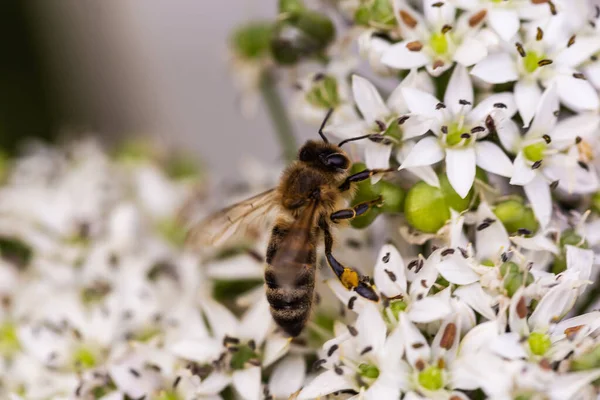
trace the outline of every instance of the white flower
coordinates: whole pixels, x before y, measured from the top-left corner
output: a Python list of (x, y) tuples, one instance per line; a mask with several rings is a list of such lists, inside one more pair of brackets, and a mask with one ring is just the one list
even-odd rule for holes
[(557, 116), (555, 112), (559, 109), (556, 85), (551, 85), (546, 90), (541, 98), (533, 121), (527, 132), (521, 139), (515, 138), (515, 131), (507, 130), (499, 132), (500, 138), (504, 137), (503, 141), (513, 143), (512, 150), (518, 152), (514, 161), (514, 172), (510, 182), (514, 185), (522, 185), (535, 213), (542, 227), (546, 227), (550, 221), (552, 209), (549, 184), (552, 178), (565, 176), (568, 180), (562, 184), (567, 187), (580, 189), (581, 175), (585, 175), (597, 181), (596, 173), (585, 164), (577, 163), (577, 167), (564, 165), (564, 160), (557, 152), (576, 145), (579, 131), (585, 136), (589, 135), (597, 129), (600, 122), (600, 118), (595, 114), (584, 114), (565, 119), (557, 124)]
[(455, 20), (456, 8), (448, 2), (429, 0), (422, 0), (424, 16), (420, 15), (403, 0), (394, 0), (395, 13), (404, 36), (404, 40), (391, 46), (385, 53), (382, 59), (383, 64), (396, 69), (411, 69), (425, 66), (432, 76), (439, 76), (456, 62), (464, 66), (470, 66), (482, 60), (487, 54), (487, 49), (485, 43), (478, 39), (477, 33), (481, 24), (481, 19), (472, 19), (470, 14), (465, 13)]
[[(427, 130), (427, 126), (423, 124), (419, 118), (405, 115), (408, 109), (401, 90), (406, 87), (419, 87), (425, 90), (433, 90), (428, 77), (424, 77), (413, 70), (398, 86), (391, 94), (385, 103), (381, 97), (375, 86), (366, 79), (357, 75), (352, 76), (352, 88), (354, 99), (364, 119), (354, 122), (339, 124), (332, 124), (325, 127), (324, 133), (348, 139), (369, 135), (368, 139), (358, 143), (364, 144), (365, 162), (368, 168), (388, 168), (393, 144), (401, 146), (403, 142), (416, 136), (424, 134)], [(410, 172), (428, 177), (435, 175), (432, 171), (425, 169), (417, 169)]]
[(541, 7), (533, 4), (528, 0), (507, 0), (499, 2), (491, 0), (450, 0), (456, 7), (476, 13), (472, 18), (485, 19), (487, 25), (497, 33), (503, 41), (508, 41), (516, 35), (521, 25), (520, 19), (531, 19), (535, 14), (533, 13), (539, 12)]
[(541, 101), (542, 93), (538, 83), (546, 87), (556, 85), (557, 94), (562, 104), (576, 111), (597, 110), (599, 106), (598, 95), (592, 86), (577, 69), (579, 65), (600, 49), (600, 39), (596, 36), (571, 36), (563, 29), (561, 16), (552, 18), (547, 26), (539, 26), (535, 24), (529, 29), (525, 42), (517, 42), (515, 48), (512, 43), (506, 45), (508, 50), (491, 54), (476, 65), (470, 73), (486, 82), (496, 84), (516, 81), (514, 91), (516, 104), (525, 127), (529, 126), (538, 105)]
[(324, 356), (317, 364), (328, 369), (316, 377), (303, 388), (296, 399), (303, 400), (313, 399), (338, 391), (350, 389), (360, 393), (364, 399), (394, 399), (400, 396), (400, 382), (398, 378), (403, 350), (402, 333), (399, 327), (395, 329), (388, 335), (386, 324), (377, 308), (372, 304), (367, 304), (361, 310), (354, 328), (338, 327), (338, 336), (324, 344), (322, 352)]
[(510, 161), (501, 148), (489, 141), (478, 141), (489, 133), (490, 118), (498, 131), (503, 130), (504, 121), (510, 120), (515, 111), (513, 96), (509, 93), (492, 94), (473, 108), (473, 86), (465, 68), (459, 65), (455, 69), (448, 85), (443, 104), (430, 94), (411, 88), (403, 88), (403, 93), (411, 113), (428, 122), (428, 127), (436, 136), (426, 136), (417, 143), (401, 165), (399, 169), (428, 166), (445, 159), (446, 171), (450, 184), (462, 198), (466, 197), (473, 184), (477, 165), (490, 172), (509, 177), (513, 174)]

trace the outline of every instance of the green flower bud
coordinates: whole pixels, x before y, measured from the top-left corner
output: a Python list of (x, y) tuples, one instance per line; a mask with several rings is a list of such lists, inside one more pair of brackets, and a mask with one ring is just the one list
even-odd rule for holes
[(197, 179), (200, 175), (200, 168), (197, 164), (193, 158), (182, 155), (178, 155), (170, 158), (165, 167), (165, 171), (167, 175), (171, 178), (175, 180), (186, 180)]
[(326, 109), (335, 108), (340, 104), (340, 100), (338, 92), (338, 84), (336, 78), (330, 76), (326, 76), (322, 79), (316, 81), (306, 95), (306, 100), (313, 106)]
[(279, 13), (291, 13), (303, 11), (305, 8), (304, 2), (301, 0), (279, 0), (278, 9), (279, 9)]
[(382, 25), (390, 28), (396, 26), (397, 21), (394, 15), (394, 10), (392, 6), (392, 2), (388, 0), (374, 0), (371, 6), (370, 13), (370, 18), (371, 22), (376, 24), (380, 26)]
[(398, 186), (392, 183), (385, 181), (381, 181), (377, 183), (377, 189), (382, 197), (383, 201), (383, 205), (379, 208), (382, 212), (391, 213), (398, 213), (402, 212), (404, 207), (405, 191)]
[(354, 20), (357, 25), (368, 26), (371, 19), (371, 14), (370, 7), (367, 7), (369, 6), (363, 4), (359, 6), (355, 12), (354, 16)]
[(459, 212), (463, 211), (467, 209), (471, 203), (473, 196), (474, 190), (472, 188), (464, 199), (459, 196), (449, 182), (446, 174), (441, 174), (439, 177), (440, 185), (445, 201), (446, 205), (454, 210)]
[(497, 204), (494, 210), (494, 213), (503, 224), (509, 234), (516, 234), (521, 227), (534, 233), (538, 229), (539, 225), (530, 207), (526, 207), (521, 200), (510, 199)]
[(595, 213), (600, 214), (600, 192), (597, 192), (593, 194), (591, 198), (591, 208)]
[(574, 230), (572, 229), (567, 229), (562, 232), (559, 243), (560, 249), (560, 254), (556, 256), (552, 269), (553, 273), (557, 274), (566, 270), (566, 245), (574, 246), (586, 249), (589, 247), (587, 241)]
[(530, 285), (534, 280), (532, 273), (519, 271), (517, 272), (508, 272), (504, 277), (504, 287), (509, 297), (512, 297), (520, 287)]
[(580, 355), (572, 361), (571, 366), (571, 371), (583, 371), (593, 369), (600, 368), (600, 345), (595, 345), (597, 346), (585, 353)]
[(355, 12), (354, 17), (356, 24), (366, 26), (370, 25), (382, 29), (390, 29), (396, 26), (397, 22), (395, 17), (393, 8), (389, 0), (370, 0), (372, 1), (361, 4)]
[(507, 262), (504, 262), (500, 267), (500, 273), (502, 277), (506, 277), (507, 273), (511, 273), (516, 274), (514, 273), (519, 273), (520, 269), (520, 267), (515, 263), (511, 261)]
[(138, 164), (150, 161), (156, 158), (156, 151), (147, 141), (143, 141), (140, 139), (132, 139), (124, 142), (115, 149), (114, 156), (115, 160), (121, 163), (128, 164)]
[(242, 57), (248, 59), (257, 59), (268, 55), (273, 27), (272, 23), (261, 21), (256, 21), (240, 27), (233, 32), (230, 42), (232, 47), (237, 54)]
[(274, 34), (271, 39), (271, 51), (275, 60), (282, 65), (288, 65), (295, 64), (303, 58), (311, 57), (323, 51), (335, 38), (335, 28), (332, 21), (326, 15), (311, 11), (301, 11), (303, 12), (292, 13), (278, 24)]
[(436, 366), (430, 366), (418, 373), (418, 381), (421, 386), (426, 389), (431, 391), (435, 391), (440, 389), (444, 386), (443, 371)]
[(536, 332), (534, 332), (529, 335), (528, 340), (527, 339), (531, 352), (535, 355), (542, 356), (551, 348), (552, 344), (550, 338), (547, 334)]
[(377, 366), (369, 364), (363, 363), (358, 366), (359, 374), (363, 377), (370, 379), (377, 379), (379, 376), (380, 372)]
[(442, 190), (429, 185), (424, 182), (417, 182), (408, 192), (405, 199), (404, 210), (407, 221), (414, 228), (427, 233), (435, 233), (443, 226), (450, 217), (450, 212), (446, 203)]

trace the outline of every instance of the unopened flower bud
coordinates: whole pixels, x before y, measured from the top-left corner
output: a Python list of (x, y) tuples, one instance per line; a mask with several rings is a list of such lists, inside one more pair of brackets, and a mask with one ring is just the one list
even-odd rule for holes
[(600, 368), (600, 345), (595, 345), (597, 346), (585, 353), (574, 358), (571, 364), (571, 371), (583, 371), (593, 369)]
[(506, 200), (497, 204), (494, 210), (494, 213), (503, 224), (509, 234), (516, 234), (521, 229), (525, 229), (533, 233), (538, 229), (539, 225), (531, 208), (524, 205), (521, 199), (516, 200), (511, 198), (510, 200)]
[(404, 210), (407, 221), (414, 228), (427, 233), (435, 233), (443, 226), (450, 217), (450, 212), (444, 198), (444, 194), (441, 189), (429, 185), (424, 182), (418, 182), (408, 191), (405, 201)]
[(529, 285), (534, 282), (534, 278), (532, 274), (528, 272), (519, 271), (517, 272), (508, 272), (504, 278), (504, 287), (507, 293), (507, 296), (512, 297), (517, 291), (520, 287)]
[(303, 11), (305, 8), (304, 2), (301, 0), (279, 0), (278, 6), (279, 12), (280, 13), (291, 13)]
[(258, 59), (267, 55), (269, 51), (271, 37), (273, 30), (273, 25), (268, 22), (258, 21), (260, 22), (253, 22), (246, 25), (242, 26), (235, 30), (231, 38), (231, 45), (235, 53), (239, 56), (246, 59)]

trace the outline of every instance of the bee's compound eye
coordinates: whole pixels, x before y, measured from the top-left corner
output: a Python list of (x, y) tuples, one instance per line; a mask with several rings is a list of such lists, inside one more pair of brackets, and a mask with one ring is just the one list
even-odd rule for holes
[(337, 153), (333, 153), (326, 157), (325, 160), (326, 165), (329, 166), (339, 169), (346, 169), (348, 168), (350, 163), (349, 162), (348, 158), (342, 154)]
[(313, 158), (313, 154), (311, 150), (305, 147), (306, 148), (301, 149), (301, 150), (298, 157), (300, 161), (307, 162), (307, 161), (311, 161)]

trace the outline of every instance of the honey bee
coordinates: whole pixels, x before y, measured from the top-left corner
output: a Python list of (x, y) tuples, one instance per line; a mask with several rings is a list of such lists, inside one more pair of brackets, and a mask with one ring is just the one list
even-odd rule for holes
[(298, 159), (292, 162), (284, 172), (277, 187), (221, 210), (193, 226), (188, 232), (187, 243), (195, 248), (199, 248), (222, 245), (242, 231), (264, 225), (273, 220), (270, 238), (265, 257), (266, 265), (264, 276), (267, 297), (273, 319), (284, 332), (293, 337), (300, 334), (309, 318), (314, 295), (317, 245), (323, 240), (327, 262), (344, 287), (369, 300), (378, 301), (379, 297), (370, 284), (369, 278), (342, 264), (332, 254), (333, 243), (332, 226), (341, 224), (365, 213), (372, 207), (382, 205), (382, 199), (378, 198), (347, 208), (347, 202), (354, 193), (354, 183), (366, 180), (375, 174), (390, 172), (390, 169), (369, 169), (350, 175), (351, 160), (340, 146), (350, 141), (367, 138), (371, 135), (347, 139), (336, 145), (329, 142), (322, 131), (333, 110), (329, 110), (318, 132), (322, 140), (309, 140), (299, 150)]

